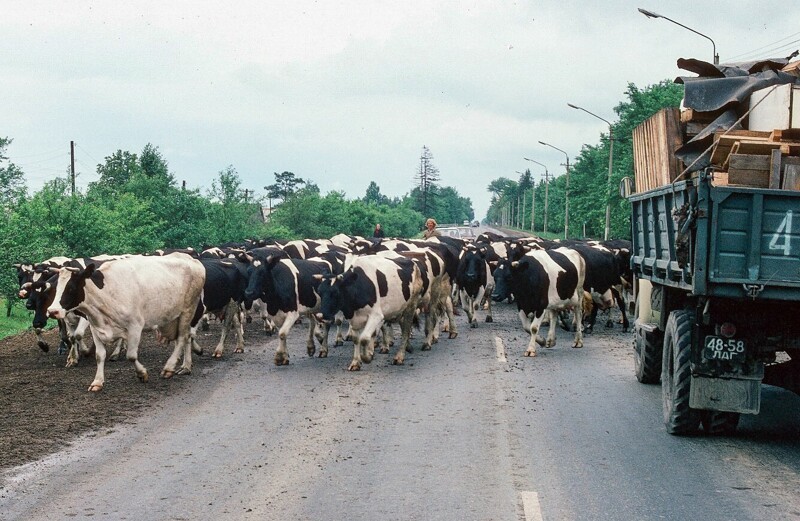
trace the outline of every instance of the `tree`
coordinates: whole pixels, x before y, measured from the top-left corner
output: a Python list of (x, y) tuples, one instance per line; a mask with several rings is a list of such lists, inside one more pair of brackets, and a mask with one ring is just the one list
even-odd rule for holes
[(298, 187), (306, 183), (303, 179), (296, 176), (291, 172), (285, 171), (280, 174), (276, 172), (274, 174), (276, 182), (274, 184), (263, 187), (267, 192), (267, 196), (271, 199), (281, 199), (283, 202), (287, 200), (297, 191)]
[(100, 177), (100, 180), (92, 184), (102, 188), (108, 191), (116, 192), (137, 173), (141, 172), (141, 167), (136, 154), (126, 151), (118, 150), (110, 156), (106, 156), (104, 164), (97, 165), (97, 173)]
[(371, 181), (366, 191), (365, 197), (362, 199), (364, 203), (369, 204), (375, 204), (375, 205), (388, 203), (388, 198), (381, 194), (379, 187), (375, 181)]
[(433, 163), (433, 156), (427, 146), (423, 146), (418, 169), (415, 178), (418, 182), (418, 196), (416, 209), (424, 215), (433, 215), (436, 204), (436, 198), (438, 187), (438, 183), (440, 179), (438, 170)]
[(8, 209), (18, 203), (26, 194), (26, 186), (24, 178), (24, 172), (13, 163), (2, 164), (9, 159), (4, 155), (6, 147), (13, 141), (7, 138), (0, 138), (0, 208), (4, 208)]

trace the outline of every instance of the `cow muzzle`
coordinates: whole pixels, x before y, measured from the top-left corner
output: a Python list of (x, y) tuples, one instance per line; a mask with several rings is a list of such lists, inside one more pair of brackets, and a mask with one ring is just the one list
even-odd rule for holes
[(49, 318), (58, 319), (62, 319), (64, 318), (66, 313), (64, 309), (58, 308), (54, 308), (52, 307), (47, 309), (47, 315)]

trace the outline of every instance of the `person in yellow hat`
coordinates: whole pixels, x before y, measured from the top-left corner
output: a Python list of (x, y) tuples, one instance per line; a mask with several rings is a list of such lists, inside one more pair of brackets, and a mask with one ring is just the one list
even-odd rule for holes
[(436, 229), (437, 223), (434, 218), (428, 218), (426, 222), (426, 230), (424, 231), (423, 238), (426, 239), (436, 236), (441, 236), (440, 232)]

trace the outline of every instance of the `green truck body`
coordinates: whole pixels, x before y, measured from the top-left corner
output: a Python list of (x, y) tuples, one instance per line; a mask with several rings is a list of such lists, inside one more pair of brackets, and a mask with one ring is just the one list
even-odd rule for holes
[(709, 433), (735, 429), (739, 413), (759, 413), (761, 382), (800, 391), (800, 221), (794, 222), (800, 211), (800, 192), (735, 186), (714, 186), (709, 172), (697, 177), (629, 196), (632, 207), (632, 267), (636, 281), (635, 353), (637, 377), (646, 384), (661, 380), (664, 399), (664, 417), (668, 432), (682, 434), (696, 431), (702, 425)]

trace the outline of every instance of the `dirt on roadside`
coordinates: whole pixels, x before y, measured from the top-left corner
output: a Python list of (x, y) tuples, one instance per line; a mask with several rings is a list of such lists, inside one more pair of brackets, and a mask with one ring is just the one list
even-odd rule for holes
[[(210, 354), (219, 338), (219, 324), (212, 324), (209, 332), (198, 332), (198, 342), (205, 347), (205, 355), (193, 357), (193, 375), (162, 379), (160, 373), (173, 348), (156, 343), (153, 333), (144, 333), (139, 351), (139, 359), (149, 371), (149, 382), (139, 382), (132, 365), (123, 357), (114, 363), (107, 360), (105, 367), (105, 386), (99, 394), (86, 391), (96, 372), (94, 357), (82, 358), (76, 367), (66, 368), (66, 355), (57, 355), (58, 331), (53, 329), (44, 334), (50, 346), (49, 352), (44, 352), (37, 346), (35, 334), (28, 332), (0, 340), (0, 471), (35, 460), (64, 448), (82, 434), (103, 429), (111, 429), (116, 423), (133, 419), (144, 408), (158, 404), (162, 399), (179, 392), (198, 379), (196, 375), (207, 365), (224, 363), (232, 355), (233, 337), (229, 335), (224, 357), (220, 360), (212, 359)], [(248, 324), (245, 339), (267, 339), (254, 323)]]

